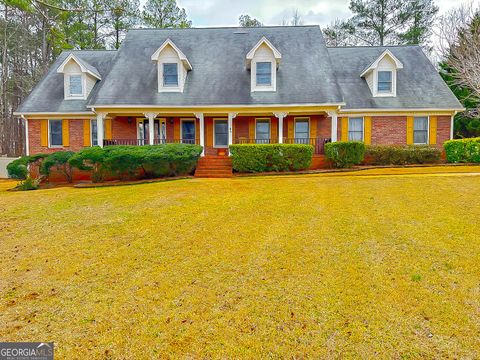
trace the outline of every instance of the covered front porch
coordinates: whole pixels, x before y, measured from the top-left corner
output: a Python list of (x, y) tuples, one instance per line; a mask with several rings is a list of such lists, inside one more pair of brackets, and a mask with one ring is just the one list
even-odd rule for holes
[(229, 112), (223, 113), (170, 113), (153, 112), (129, 113), (97, 112), (97, 119), (92, 121), (92, 144), (103, 146), (128, 145), (152, 145), (170, 143), (198, 144), (204, 148), (203, 155), (228, 155), (228, 148), (230, 144), (272, 144), (277, 143), (308, 144), (313, 145), (315, 154), (324, 154), (324, 143), (337, 140), (337, 115), (335, 110), (318, 110), (313, 111), (275, 112), (268, 111), (252, 113)]

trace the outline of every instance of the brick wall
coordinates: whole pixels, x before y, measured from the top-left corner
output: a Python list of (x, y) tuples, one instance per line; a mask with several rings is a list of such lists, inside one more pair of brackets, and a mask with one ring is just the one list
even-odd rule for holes
[(112, 120), (112, 135), (113, 139), (120, 139), (137, 140), (137, 127), (136, 118), (132, 117), (129, 124), (128, 117), (117, 117)]
[(407, 121), (405, 116), (391, 116), (387, 117), (380, 116), (376, 117), (372, 117), (372, 145), (406, 145), (406, 135)]
[(45, 153), (49, 153), (61, 150), (80, 151), (83, 147), (83, 120), (69, 120), (69, 128), (70, 146), (66, 147), (55, 148), (41, 147), (41, 136), (40, 132), (41, 124), (41, 120), (28, 120), (29, 144), (29, 148), (30, 154)]
[(451, 122), (451, 117), (449, 116), (438, 116), (437, 119), (437, 144), (438, 146), (442, 146), (445, 141), (450, 140)]

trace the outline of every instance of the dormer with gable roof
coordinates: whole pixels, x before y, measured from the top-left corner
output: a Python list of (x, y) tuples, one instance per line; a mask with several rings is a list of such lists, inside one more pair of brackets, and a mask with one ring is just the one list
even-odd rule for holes
[(396, 97), (397, 93), (397, 70), (403, 69), (403, 64), (395, 57), (391, 51), (387, 49), (369, 66), (366, 68), (360, 76), (365, 79), (374, 97)]
[(192, 66), (183, 52), (168, 38), (155, 52), (151, 57), (152, 61), (157, 62), (158, 72), (158, 92), (183, 92), (188, 71), (192, 70)]
[(250, 50), (246, 57), (247, 69), (250, 69), (251, 73), (251, 92), (264, 91), (276, 91), (276, 75), (281, 59), (281, 54), (266, 37), (262, 37), (258, 43)]
[(66, 57), (66, 58), (57, 69), (57, 73), (64, 73), (64, 100), (86, 100), (97, 81), (101, 80), (101, 77), (97, 69), (72, 53)]

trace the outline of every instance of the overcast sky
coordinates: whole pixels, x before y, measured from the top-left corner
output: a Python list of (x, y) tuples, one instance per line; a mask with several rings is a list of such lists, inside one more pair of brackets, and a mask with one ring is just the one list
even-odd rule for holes
[[(351, 14), (348, 8), (349, 0), (297, 0), (293, 1), (285, 0), (177, 0), (179, 6), (185, 8), (189, 19), (192, 20), (194, 27), (214, 26), (234, 26), (238, 25), (238, 17), (242, 14), (247, 14), (259, 20), (266, 25), (280, 25), (283, 19), (290, 19), (294, 10), (298, 9), (304, 25), (314, 24), (318, 24), (323, 27), (328, 25), (337, 18), (348, 18)], [(472, 0), (437, 0), (436, 2), (440, 8), (440, 13), (443, 13), (464, 3), (468, 3)]]

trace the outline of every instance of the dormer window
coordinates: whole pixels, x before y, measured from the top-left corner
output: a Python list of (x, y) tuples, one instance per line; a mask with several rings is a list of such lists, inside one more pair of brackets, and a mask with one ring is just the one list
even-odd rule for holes
[(166, 86), (173, 86), (178, 87), (178, 64), (176, 63), (163, 63), (163, 85)]
[(192, 70), (192, 66), (183, 52), (168, 38), (155, 52), (151, 57), (151, 60), (157, 63), (158, 75), (158, 92), (183, 92), (187, 76), (188, 71)]
[(392, 91), (392, 71), (378, 71), (378, 80), (377, 91), (380, 93), (391, 93)]
[(70, 75), (69, 78), (69, 95), (72, 97), (83, 97), (83, 86), (82, 81), (83, 83), (82, 75)]
[(365, 80), (371, 90), (373, 97), (395, 97), (397, 93), (397, 72), (399, 69), (403, 69), (403, 64), (395, 57), (391, 51), (387, 49), (369, 66), (365, 69), (361, 75)]
[(64, 78), (63, 82), (64, 88), (64, 96), (65, 100), (78, 100), (80, 99), (85, 100), (97, 81), (102, 79), (97, 69), (82, 59), (73, 54), (69, 54), (57, 69), (57, 73), (62, 73)]
[(251, 75), (251, 92), (262, 91), (276, 91), (276, 83), (277, 73), (281, 58), (280, 52), (274, 47), (270, 41), (269, 42), (264, 36), (249, 52), (246, 57), (246, 63), (247, 69), (250, 69)]
[(272, 63), (270, 62), (257, 62), (256, 65), (256, 85), (259, 86), (271, 86), (272, 82)]

